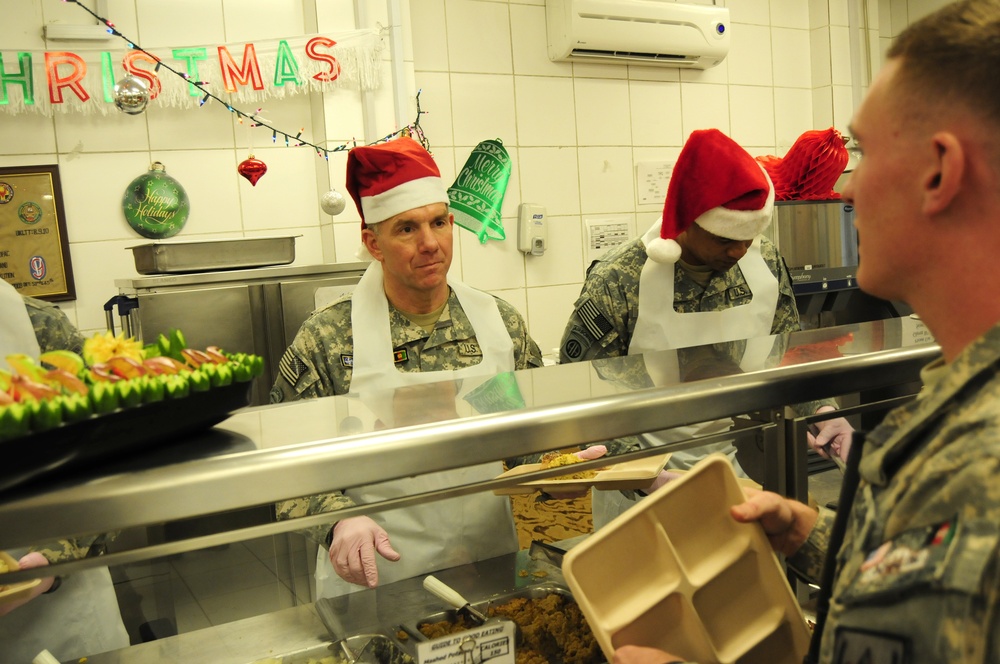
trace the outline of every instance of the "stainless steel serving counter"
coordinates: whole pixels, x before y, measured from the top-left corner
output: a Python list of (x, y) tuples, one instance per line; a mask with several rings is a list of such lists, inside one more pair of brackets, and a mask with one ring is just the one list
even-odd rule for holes
[[(244, 409), (209, 431), (155, 450), (141, 450), (117, 463), (83, 473), (49, 478), (0, 495), (0, 550), (63, 538), (150, 526), (270, 504), (280, 500), (621, 437), (751, 412), (767, 412), (771, 421), (760, 427), (771, 463), (772, 489), (799, 496), (805, 446), (795, 432), (805, 432), (802, 417), (789, 430), (783, 416), (784, 405), (886, 388), (916, 382), (920, 368), (940, 353), (921, 321), (905, 318), (795, 333), (791, 335), (583, 363), (546, 367), (492, 377), (445, 382), (358, 398), (352, 395)], [(259, 523), (57, 565), (66, 571), (136, 561), (330, 523), (329, 513), (286, 521)], [(338, 511), (338, 518), (510, 485), (515, 481), (507, 478)], [(10, 582), (42, 576), (42, 570), (24, 570), (10, 575)], [(683, 441), (669, 447), (679, 449), (700, 443)], [(666, 451), (662, 449), (633, 453), (637, 456)]]
[[(422, 587), (423, 575), (390, 584), (238, 621), (89, 657), (88, 664), (142, 664), (164, 662), (226, 662), (247, 664), (268, 658), (291, 664), (332, 655), (340, 661), (340, 652), (332, 643), (339, 638), (379, 635), (401, 653), (414, 657), (421, 621), (443, 619), (455, 611)], [(474, 605), (522, 592), (568, 591), (560, 569), (548, 562), (531, 560), (523, 551), (435, 572), (435, 576), (453, 588)], [(336, 626), (328, 626), (324, 615), (336, 615)], [(414, 635), (401, 640), (396, 635), (401, 631)]]

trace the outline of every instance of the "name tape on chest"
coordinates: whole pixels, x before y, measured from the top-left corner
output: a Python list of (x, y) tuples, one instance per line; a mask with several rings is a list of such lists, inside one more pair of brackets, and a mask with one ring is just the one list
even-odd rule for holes
[(729, 300), (735, 300), (744, 299), (751, 296), (752, 294), (750, 290), (746, 284), (740, 284), (727, 289), (727, 296)]
[[(404, 363), (408, 361), (408, 353), (406, 349), (398, 349), (393, 351), (393, 360), (394, 364)], [(346, 368), (353, 368), (354, 360), (353, 355), (349, 354), (340, 354), (340, 363)]]
[(461, 356), (478, 356), (482, 355), (482, 351), (480, 345), (475, 341), (458, 342), (458, 351)]

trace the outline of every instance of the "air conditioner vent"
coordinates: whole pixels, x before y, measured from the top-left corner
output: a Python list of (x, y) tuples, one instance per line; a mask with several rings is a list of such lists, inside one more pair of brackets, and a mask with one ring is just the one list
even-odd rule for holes
[(729, 9), (722, 7), (679, 3), (662, 0), (546, 0), (546, 15), (549, 58), (554, 61), (601, 62), (706, 69), (722, 62), (728, 53), (730, 44)]

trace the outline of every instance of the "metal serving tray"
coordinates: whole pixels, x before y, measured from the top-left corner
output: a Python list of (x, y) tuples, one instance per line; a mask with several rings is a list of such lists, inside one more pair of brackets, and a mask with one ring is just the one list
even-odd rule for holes
[(137, 272), (143, 275), (216, 271), (288, 264), (295, 260), (295, 236), (274, 237), (221, 239), (187, 242), (155, 242), (131, 247)]

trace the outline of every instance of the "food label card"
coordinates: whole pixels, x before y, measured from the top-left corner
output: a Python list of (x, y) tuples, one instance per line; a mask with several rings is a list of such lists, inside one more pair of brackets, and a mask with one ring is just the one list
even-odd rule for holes
[(419, 664), (476, 664), (483, 662), (494, 664), (515, 664), (515, 624), (507, 619), (502, 621), (492, 621), (477, 628), (423, 642), (417, 644), (417, 660)]

